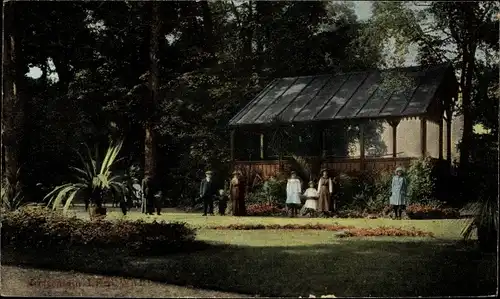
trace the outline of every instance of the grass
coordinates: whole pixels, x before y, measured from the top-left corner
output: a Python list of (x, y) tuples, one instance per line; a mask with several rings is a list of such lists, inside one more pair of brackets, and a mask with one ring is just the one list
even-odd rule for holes
[[(112, 252), (95, 256), (75, 256), (76, 251), (45, 257), (17, 257), (12, 253), (2, 255), (3, 262), (22, 262), (47, 267), (78, 270), (84, 272), (126, 276), (179, 285), (189, 285), (203, 289), (264, 296), (300, 296), (332, 294), (339, 296), (442, 296), (465, 295), (474, 296), (494, 293), (496, 285), (496, 256), (480, 254), (472, 244), (459, 242), (461, 225), (455, 220), (408, 220), (398, 221), (387, 219), (299, 219), (264, 217), (238, 217), (222, 216), (204, 217), (200, 215), (176, 212), (155, 216), (148, 216), (146, 220), (184, 221), (199, 228), (198, 239), (216, 244), (205, 251), (155, 257), (140, 257), (118, 256)], [(436, 238), (379, 237), (339, 239), (332, 232), (309, 230), (296, 231), (286, 230), (268, 230), (240, 231), (206, 229), (212, 225), (227, 225), (237, 223), (263, 223), (267, 224), (306, 223), (320, 223), (327, 224), (332, 222), (359, 227), (393, 226), (400, 227), (414, 227), (421, 230), (434, 232)], [(125, 219), (136, 220), (145, 216), (132, 211)], [(109, 219), (123, 218), (119, 213), (110, 212)]]
[[(176, 211), (163, 213), (160, 215), (149, 215), (147, 216), (136, 211), (129, 212), (125, 217), (119, 211), (113, 211), (108, 214), (106, 219), (113, 220), (120, 219), (127, 220), (162, 221), (176, 221), (185, 222), (196, 228), (204, 230), (208, 227), (215, 226), (227, 226), (231, 224), (314, 224), (330, 224), (337, 223), (343, 225), (351, 225), (360, 228), (375, 228), (383, 226), (389, 226), (409, 229), (414, 227), (415, 229), (433, 232), (436, 238), (451, 239), (459, 239), (461, 230), (467, 220), (457, 219), (425, 220), (394, 220), (386, 218), (370, 219), (358, 218), (360, 219), (322, 218), (298, 218), (276, 217), (244, 217), (222, 216), (202, 216), (197, 213), (188, 213)], [(79, 211), (76, 215), (84, 218), (89, 217), (87, 213)]]

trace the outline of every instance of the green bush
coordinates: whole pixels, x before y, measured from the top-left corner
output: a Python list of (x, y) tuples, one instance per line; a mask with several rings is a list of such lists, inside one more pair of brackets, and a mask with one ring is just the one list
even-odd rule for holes
[(357, 215), (356, 217), (363, 215), (377, 213), (384, 213), (384, 210), (389, 203), (389, 199), (391, 192), (392, 173), (384, 172), (379, 173), (373, 172), (366, 172), (355, 176), (350, 176), (346, 174), (340, 174), (337, 178), (337, 184), (334, 188), (334, 195), (340, 207), (340, 215)]
[(408, 186), (408, 197), (409, 203), (418, 203), (425, 204), (433, 200), (433, 196), (435, 188), (435, 179), (433, 176), (433, 165), (431, 159), (428, 157), (412, 161), (412, 162), (407, 172)]
[(390, 172), (385, 171), (378, 173), (375, 181), (374, 194), (370, 201), (369, 201), (368, 205), (370, 212), (382, 212), (389, 204), (389, 199), (391, 195), (392, 184), (392, 180), (393, 174)]
[(276, 178), (272, 177), (265, 181), (264, 184), (258, 186), (248, 193), (246, 197), (246, 204), (270, 204), (280, 206), (284, 206), (286, 199), (286, 188), (287, 180), (283, 178)]
[(262, 204), (267, 203), (267, 198), (266, 194), (262, 188), (261, 188), (247, 194), (245, 201), (246, 205), (253, 204)]
[(143, 221), (118, 221), (114, 222), (108, 221), (87, 221), (73, 217), (67, 217), (58, 211), (51, 211), (46, 208), (38, 207), (24, 207), (16, 211), (3, 213), (1, 235), (2, 247), (8, 247), (18, 251), (31, 250), (53, 252), (75, 248), (95, 248), (121, 250), (136, 254), (160, 254), (179, 250), (195, 240), (196, 231), (183, 223), (173, 223), (159, 222), (147, 223)]
[(267, 199), (267, 203), (278, 204), (283, 204), (286, 200), (286, 190), (287, 180), (283, 178), (277, 178), (271, 177), (270, 179), (266, 180), (262, 188)]

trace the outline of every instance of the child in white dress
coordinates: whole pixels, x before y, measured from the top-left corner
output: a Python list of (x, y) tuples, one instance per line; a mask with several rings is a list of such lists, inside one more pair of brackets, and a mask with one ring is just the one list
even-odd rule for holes
[(301, 192), (301, 183), (296, 174), (294, 171), (292, 171), (290, 179), (288, 179), (286, 188), (287, 194), (286, 204), (291, 212), (291, 217), (295, 217), (297, 215), (297, 211), (300, 206), (301, 202), (300, 198)]
[(304, 195), (305, 198), (306, 196), (306, 201), (301, 211), (303, 215), (310, 214), (308, 215), (312, 216), (316, 213), (317, 209), (318, 197), (319, 196), (317, 191), (314, 187), (314, 182), (310, 180), (309, 184), (309, 188), (305, 190)]

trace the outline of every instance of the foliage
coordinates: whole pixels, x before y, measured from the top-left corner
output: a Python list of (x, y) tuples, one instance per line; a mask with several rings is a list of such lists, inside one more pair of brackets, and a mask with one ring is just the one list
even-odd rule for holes
[(53, 253), (68, 249), (85, 248), (94, 248), (120, 250), (125, 250), (132, 253), (149, 254), (165, 252), (175, 249), (187, 242), (193, 241), (195, 237), (195, 230), (182, 223), (172, 223), (160, 222), (146, 223), (142, 221), (131, 222), (127, 221), (97, 221), (91, 222), (74, 217), (67, 217), (58, 211), (54, 211), (41, 207), (26, 207), (14, 212), (10, 212), (2, 214), (2, 247), (10, 247), (20, 251), (27, 250), (41, 250)]
[(410, 203), (426, 203), (433, 200), (433, 196), (435, 189), (435, 179), (433, 175), (433, 164), (431, 158), (426, 157), (416, 160), (412, 161), (410, 166), (406, 174), (408, 181), (408, 199)]
[(379, 173), (378, 173), (375, 184), (375, 194), (373, 199), (373, 203), (368, 206), (372, 206), (374, 211), (380, 211), (384, 209), (388, 204), (392, 191), (392, 184), (393, 172), (384, 171)]
[[(457, 73), (457, 79), (462, 99), (454, 101), (452, 109), (463, 115), (463, 134), (460, 149), (460, 164), (463, 169), (467, 168), (473, 144), (472, 137), (475, 114), (473, 108), (477, 103), (478, 97), (474, 98), (474, 91), (478, 85), (488, 86), (496, 84), (496, 79), (486, 79), (482, 76), (478, 76), (478, 65), (493, 65), (498, 63), (498, 44), (490, 42), (498, 35), (498, 30), (496, 14), (500, 6), (500, 1), (478, 1), (473, 3), (433, 1), (422, 5), (409, 1), (397, 2), (375, 2), (373, 8), (373, 15), (362, 37), (375, 43), (386, 44), (386, 53), (393, 54), (385, 57), (386, 66), (402, 66), (405, 62), (410, 46), (417, 46), (420, 63), (423, 67), (444, 62), (452, 64)], [(484, 109), (482, 113), (488, 113)]]
[(265, 181), (262, 190), (264, 191), (268, 203), (282, 205), (286, 199), (286, 187), (287, 181), (285, 178), (277, 176), (279, 177), (272, 177)]
[(247, 216), (285, 216), (286, 214), (286, 210), (277, 206), (273, 204), (265, 203), (262, 203), (258, 204), (253, 204), (246, 206)]
[(266, 194), (263, 189), (259, 189), (248, 193), (245, 199), (245, 201), (246, 205), (257, 204), (263, 204), (267, 203), (267, 198)]
[(118, 162), (117, 157), (123, 145), (123, 140), (118, 141), (110, 144), (103, 159), (100, 159), (97, 148), (93, 157), (89, 148), (87, 146), (87, 155), (86, 160), (78, 151), (77, 153), (81, 160), (83, 168), (73, 167), (69, 168), (74, 171), (75, 183), (67, 183), (56, 187), (44, 197), (49, 200), (48, 205), (52, 205), (53, 209), (58, 208), (64, 201), (64, 212), (66, 212), (77, 194), (81, 193), (85, 196), (85, 200), (98, 207), (101, 207), (106, 193), (111, 192), (114, 197), (118, 197), (122, 200), (127, 191), (126, 185), (121, 182), (121, 176), (112, 174), (112, 168)]
[(353, 176), (343, 173), (339, 175), (337, 179), (338, 185), (334, 192), (334, 196), (339, 203), (340, 209), (344, 211), (342, 215), (356, 215), (357, 217), (371, 213), (381, 213), (388, 204), (391, 190), (392, 174), (385, 172), (375, 173), (369, 172), (365, 172)]
[(21, 182), (19, 178), (21, 168), (19, 168), (16, 173), (15, 177), (9, 181), (6, 177), (2, 179), (1, 193), (2, 209), (9, 211), (13, 211), (23, 206), (25, 201), (23, 191), (21, 187)]
[(467, 207), (474, 216), (463, 228), (461, 233), (465, 240), (471, 239), (475, 230), (477, 231), (478, 240), (481, 247), (486, 250), (494, 250), (497, 243), (498, 233), (498, 217), (499, 215), (497, 198), (490, 197), (486, 197), (482, 199), (474, 202)]
[(304, 158), (306, 157), (299, 156), (292, 154), (292, 161), (294, 165), (299, 177), (303, 179), (304, 186), (302, 187), (306, 188), (309, 181), (317, 181), (319, 178), (321, 169), (321, 161), (320, 157)]
[(282, 207), (284, 205), (286, 198), (286, 188), (287, 180), (282, 176), (278, 175), (277, 177), (272, 177), (262, 183), (259, 175), (257, 178), (259, 183), (250, 185), (250, 191), (247, 195), (245, 200), (247, 204), (263, 204), (274, 205)]

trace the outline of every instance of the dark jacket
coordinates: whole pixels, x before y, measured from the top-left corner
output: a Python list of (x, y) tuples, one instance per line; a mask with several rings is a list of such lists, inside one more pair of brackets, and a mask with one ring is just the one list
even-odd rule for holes
[(229, 197), (228, 196), (224, 194), (225, 195), (219, 195), (218, 198), (219, 204), (223, 204), (226, 205), (228, 203), (229, 199)]
[(215, 183), (213, 180), (213, 178), (209, 181), (205, 178), (201, 181), (200, 186), (200, 190), (199, 195), (200, 193), (200, 198), (203, 198), (212, 197), (216, 195), (217, 187), (216, 189)]

